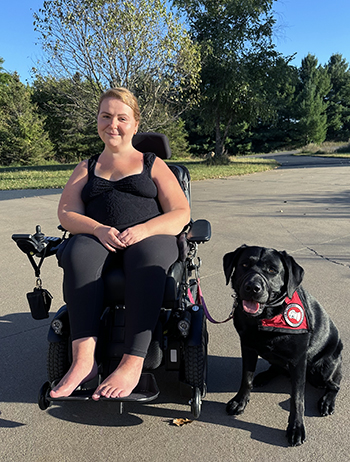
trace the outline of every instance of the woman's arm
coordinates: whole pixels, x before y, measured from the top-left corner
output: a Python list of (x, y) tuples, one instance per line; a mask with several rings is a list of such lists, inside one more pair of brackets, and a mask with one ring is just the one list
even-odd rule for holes
[(119, 235), (120, 240), (127, 245), (131, 245), (145, 238), (153, 235), (162, 234), (176, 235), (180, 233), (184, 227), (190, 220), (190, 207), (185, 195), (180, 186), (175, 176), (163, 160), (156, 158), (152, 168), (152, 178), (156, 185), (158, 190), (158, 199), (164, 213), (142, 224), (129, 228)]
[(78, 164), (67, 183), (62, 193), (58, 208), (58, 217), (62, 226), (72, 234), (78, 234), (83, 233), (95, 235), (108, 250), (114, 251), (118, 248), (124, 248), (127, 246), (118, 239), (119, 233), (118, 229), (103, 225), (95, 220), (86, 216), (84, 204), (81, 198), (81, 192), (87, 181), (88, 177), (88, 161), (86, 160)]
[(92, 229), (97, 223), (85, 216), (85, 209), (84, 204), (81, 198), (81, 192), (88, 179), (87, 160), (80, 162), (74, 170), (63, 191), (58, 206), (58, 217), (60, 222), (63, 227), (73, 234), (84, 233), (91, 233)]

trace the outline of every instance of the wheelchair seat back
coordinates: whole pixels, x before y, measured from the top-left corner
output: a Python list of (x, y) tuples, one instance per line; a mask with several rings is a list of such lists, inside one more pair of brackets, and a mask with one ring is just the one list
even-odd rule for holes
[[(148, 132), (146, 133), (138, 133), (132, 138), (132, 143), (135, 148), (141, 152), (152, 152), (156, 154), (156, 156), (164, 160), (171, 158), (171, 151), (168, 138), (164, 135), (160, 133)], [(190, 205), (191, 205), (190, 176), (188, 169), (182, 165), (168, 164), (169, 167), (176, 177)]]

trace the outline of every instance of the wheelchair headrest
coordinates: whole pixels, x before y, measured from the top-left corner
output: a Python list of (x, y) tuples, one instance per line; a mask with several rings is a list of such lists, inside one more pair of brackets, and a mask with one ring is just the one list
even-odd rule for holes
[(156, 154), (156, 156), (162, 159), (171, 159), (171, 151), (168, 138), (164, 134), (153, 132), (147, 132), (145, 133), (138, 133), (133, 136), (132, 143), (134, 148), (143, 153), (148, 152), (152, 152)]

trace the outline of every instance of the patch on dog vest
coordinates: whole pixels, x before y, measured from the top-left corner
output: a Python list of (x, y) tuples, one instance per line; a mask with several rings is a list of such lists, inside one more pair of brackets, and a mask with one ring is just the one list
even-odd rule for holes
[(259, 330), (261, 330), (285, 333), (306, 333), (309, 331), (309, 327), (307, 318), (303, 304), (297, 292), (295, 292), (290, 300), (287, 296), (285, 302), (286, 305), (283, 312), (270, 319), (265, 318), (261, 320), (261, 324), (259, 326)]

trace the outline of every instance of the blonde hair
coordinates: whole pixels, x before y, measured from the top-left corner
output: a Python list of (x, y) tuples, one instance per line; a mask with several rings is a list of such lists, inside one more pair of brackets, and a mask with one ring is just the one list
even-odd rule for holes
[(140, 110), (138, 104), (137, 99), (133, 93), (127, 89), (123, 87), (119, 87), (117, 88), (113, 88), (109, 89), (103, 93), (100, 97), (98, 107), (98, 115), (100, 111), (101, 104), (105, 99), (110, 98), (114, 98), (121, 101), (128, 106), (133, 110), (134, 117), (136, 122), (139, 123), (140, 121)]

